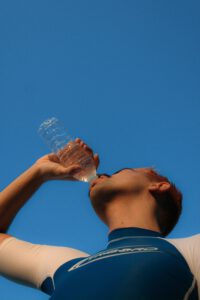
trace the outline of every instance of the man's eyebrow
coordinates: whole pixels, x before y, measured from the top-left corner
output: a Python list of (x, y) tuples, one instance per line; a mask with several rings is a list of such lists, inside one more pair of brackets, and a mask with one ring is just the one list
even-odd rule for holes
[(136, 171), (132, 168), (123, 168), (117, 171), (118, 172), (113, 173), (113, 175), (118, 173), (122, 171), (127, 169), (133, 171), (134, 172)]

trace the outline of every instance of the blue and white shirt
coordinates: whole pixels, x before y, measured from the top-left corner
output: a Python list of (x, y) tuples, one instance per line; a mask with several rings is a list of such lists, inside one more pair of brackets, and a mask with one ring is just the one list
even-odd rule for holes
[(108, 300), (152, 300), (176, 300), (183, 299), (198, 300), (198, 289), (200, 286), (200, 259), (199, 255), (200, 245), (200, 234), (186, 238), (178, 239), (164, 239), (160, 233), (150, 230), (133, 227), (115, 229), (108, 234), (108, 243), (106, 248), (92, 255), (73, 248), (42, 245), (37, 245), (22, 241), (12, 237), (6, 239), (0, 246), (0, 271), (2, 275), (20, 283), (30, 286), (38, 288), (49, 295), (51, 300), (85, 300)]

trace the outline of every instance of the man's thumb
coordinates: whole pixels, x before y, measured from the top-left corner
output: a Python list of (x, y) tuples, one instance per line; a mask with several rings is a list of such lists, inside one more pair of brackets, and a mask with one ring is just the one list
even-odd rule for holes
[(72, 165), (74, 166), (70, 166), (68, 169), (68, 174), (71, 175), (75, 175), (73, 174), (77, 173), (82, 170), (81, 166), (79, 165)]

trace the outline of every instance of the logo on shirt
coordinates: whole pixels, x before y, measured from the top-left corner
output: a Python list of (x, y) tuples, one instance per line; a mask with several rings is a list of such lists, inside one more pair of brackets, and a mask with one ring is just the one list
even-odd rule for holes
[(123, 255), (140, 253), (155, 252), (160, 250), (156, 247), (129, 247), (127, 248), (117, 248), (104, 251), (97, 253), (96, 255), (90, 256), (80, 261), (73, 266), (68, 270), (68, 272), (84, 266), (91, 263), (104, 259), (116, 256)]

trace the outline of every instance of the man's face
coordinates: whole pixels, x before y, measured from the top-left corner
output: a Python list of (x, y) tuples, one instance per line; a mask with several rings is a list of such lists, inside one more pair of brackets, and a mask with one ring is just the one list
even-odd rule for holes
[(89, 192), (89, 196), (92, 204), (95, 209), (101, 209), (107, 203), (119, 195), (134, 195), (138, 194), (146, 188), (148, 187), (149, 181), (148, 177), (145, 176), (145, 173), (151, 172), (151, 168), (135, 168), (137, 169), (129, 168), (125, 168), (118, 171), (111, 175), (105, 174), (100, 174), (98, 178), (91, 183)]

